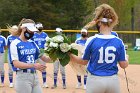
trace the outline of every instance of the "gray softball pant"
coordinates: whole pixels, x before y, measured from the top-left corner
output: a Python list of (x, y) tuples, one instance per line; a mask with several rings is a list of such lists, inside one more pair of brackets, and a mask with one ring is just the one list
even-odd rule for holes
[(60, 70), (61, 74), (65, 75), (65, 67), (64, 67), (61, 65), (59, 60), (56, 60), (54, 63), (54, 73), (58, 73), (59, 69), (60, 66)]
[(0, 74), (4, 74), (4, 65), (5, 53), (0, 53)]
[(16, 75), (16, 79), (15, 84), (16, 93), (43, 93), (41, 87), (39, 83), (39, 79), (38, 78), (37, 73), (26, 73), (22, 71), (18, 71)]
[(9, 73), (8, 71), (9, 74), (13, 74), (13, 71), (12, 66), (10, 62), (9, 54), (8, 53), (7, 57), (9, 69), (8, 68)]
[(89, 73), (88, 72), (87, 82), (86, 89), (86, 93), (120, 93), (120, 87), (119, 80), (117, 75), (109, 76), (98, 76), (92, 75)]

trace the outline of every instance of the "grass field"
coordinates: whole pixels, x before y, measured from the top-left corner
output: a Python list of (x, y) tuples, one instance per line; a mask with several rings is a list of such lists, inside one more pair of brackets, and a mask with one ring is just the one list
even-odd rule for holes
[[(140, 64), (140, 51), (134, 51), (133, 49), (129, 49), (128, 48), (127, 53), (129, 56), (129, 63), (132, 64)], [(6, 50), (5, 58), (5, 62), (7, 62), (7, 59), (6, 61), (7, 57), (7, 52)]]
[(129, 56), (129, 63), (132, 64), (140, 64), (140, 51), (135, 51), (131, 49), (127, 51), (127, 53)]

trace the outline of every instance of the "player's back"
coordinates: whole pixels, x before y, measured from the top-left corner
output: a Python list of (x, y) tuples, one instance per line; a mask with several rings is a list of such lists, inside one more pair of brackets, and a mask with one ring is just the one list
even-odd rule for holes
[(113, 35), (97, 35), (93, 37), (88, 40), (92, 40), (89, 43), (88, 45), (87, 43), (87, 49), (86, 47), (85, 53), (86, 53), (88, 54), (84, 56), (90, 56), (90, 61), (88, 65), (88, 68), (89, 72), (95, 75), (104, 76), (109, 76), (115, 74), (117, 74), (118, 71), (117, 62), (123, 59), (124, 58), (126, 57), (122, 56), (123, 53), (124, 55), (124, 48), (122, 40), (117, 37)]
[(46, 42), (46, 37), (48, 37), (48, 35), (44, 32), (40, 33), (35, 33), (33, 37), (33, 39), (35, 42), (39, 47), (39, 48), (43, 48), (44, 50), (44, 45)]
[(88, 39), (82, 39), (81, 37), (79, 38), (74, 42), (77, 44), (81, 44), (79, 45), (85, 46), (85, 44), (87, 40)]
[(10, 46), (11, 42), (17, 38), (17, 36), (15, 36), (9, 35), (7, 38), (7, 42), (8, 48)]

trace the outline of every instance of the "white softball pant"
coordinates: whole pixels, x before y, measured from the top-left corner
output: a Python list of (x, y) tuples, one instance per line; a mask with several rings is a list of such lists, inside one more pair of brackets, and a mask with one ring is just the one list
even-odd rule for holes
[(117, 75), (109, 76), (98, 76), (92, 75), (89, 73), (87, 78), (86, 93), (120, 93), (120, 87), (119, 80)]

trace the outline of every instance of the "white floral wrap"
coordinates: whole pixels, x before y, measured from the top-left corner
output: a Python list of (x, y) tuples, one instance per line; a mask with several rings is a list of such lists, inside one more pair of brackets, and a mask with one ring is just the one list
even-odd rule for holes
[[(86, 75), (87, 74), (86, 67), (85, 65), (82, 65), (75, 62), (71, 62), (71, 60), (69, 63), (72, 68), (76, 73), (78, 75)], [(85, 46), (80, 45), (75, 43), (73, 43), (72, 42), (71, 47), (77, 49), (78, 51), (78, 56), (81, 57), (82, 57), (85, 47)]]

